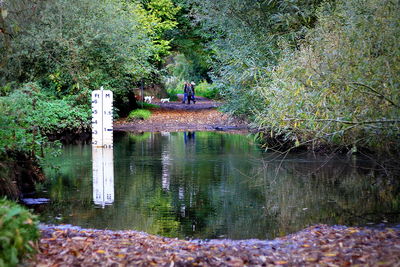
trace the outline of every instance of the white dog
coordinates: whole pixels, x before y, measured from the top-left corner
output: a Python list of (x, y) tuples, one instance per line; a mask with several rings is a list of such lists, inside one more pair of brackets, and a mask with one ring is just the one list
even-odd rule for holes
[(144, 98), (145, 102), (150, 103), (151, 103), (151, 102), (154, 97), (155, 96), (145, 96)]
[(163, 103), (170, 102), (170, 98), (164, 98), (160, 99), (161, 103)]

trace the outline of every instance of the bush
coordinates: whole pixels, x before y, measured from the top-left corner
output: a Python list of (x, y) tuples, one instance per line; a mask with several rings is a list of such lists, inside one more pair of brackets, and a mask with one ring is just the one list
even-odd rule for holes
[(158, 105), (145, 102), (137, 102), (137, 105), (143, 109), (157, 109), (161, 107)]
[[(177, 90), (176, 88), (174, 89), (167, 89), (168, 98), (170, 98), (170, 101), (177, 101), (178, 99), (177, 93), (178, 95), (178, 93), (183, 93), (183, 92), (184, 91), (183, 90)], [(182, 92), (180, 92), (181, 91), (182, 91)]]
[(38, 227), (38, 222), (37, 217), (33, 215), (25, 208), (11, 201), (4, 199), (0, 199), (0, 266), (16, 266), (23, 256), (32, 255), (36, 250), (34, 243), (39, 238), (40, 234)]
[(202, 82), (195, 86), (195, 95), (198, 96), (202, 96), (211, 99), (217, 99), (221, 97), (219, 93), (219, 91), (217, 87), (212, 84), (209, 84), (207, 81), (203, 80)]
[(132, 111), (131, 111), (128, 117), (128, 119), (140, 119), (144, 120), (149, 118), (151, 116), (151, 112), (149, 110), (141, 109), (137, 109)]
[(300, 49), (294, 52), (288, 51), (271, 74), (270, 78), (260, 82), (261, 100), (265, 107), (257, 113), (257, 126), (269, 132), (287, 134), (288, 139), (297, 143), (338, 145), (356, 151), (359, 147), (377, 151), (392, 151), (398, 149), (400, 142), (399, 135), (400, 55), (400, 30), (399, 23), (400, 15), (397, 11), (400, 7), (398, 2), (392, 1), (364, 0), (362, 5), (353, 1), (339, 1), (334, 12), (328, 6), (321, 10), (316, 28), (309, 31)]
[[(195, 88), (195, 95), (198, 96), (202, 96), (211, 99), (220, 99), (221, 97), (218, 87), (213, 84), (209, 84), (207, 81), (203, 80), (203, 81), (196, 85)], [(178, 100), (177, 94), (183, 94), (184, 81), (182, 81), (175, 85), (177, 87), (167, 89), (168, 96), (172, 102)]]
[(25, 152), (35, 151), (36, 152), (41, 151), (42, 147), (47, 141), (45, 135), (58, 134), (66, 130), (77, 134), (90, 131), (91, 113), (87, 106), (74, 104), (73, 100), (61, 99), (55, 99), (42, 93), (42, 89), (36, 83), (29, 83), (5, 97), (0, 97), (0, 125), (8, 125), (0, 128), (0, 152), (4, 152), (10, 150)]

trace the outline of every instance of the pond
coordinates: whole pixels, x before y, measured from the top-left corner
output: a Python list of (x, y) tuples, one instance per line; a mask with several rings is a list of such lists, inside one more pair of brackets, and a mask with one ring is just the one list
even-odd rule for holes
[(48, 198), (51, 202), (34, 207), (43, 222), (51, 224), (69, 224), (89, 228), (122, 230), (129, 229), (170, 237), (191, 238), (270, 239), (292, 233), (314, 224), (370, 225), (398, 223), (400, 208), (400, 188), (397, 180), (385, 177), (375, 170), (376, 162), (356, 157), (318, 156), (308, 153), (296, 153), (287, 155), (265, 152), (256, 145), (252, 136), (213, 132), (159, 133), (115, 133), (114, 138), (114, 149), (92, 149), (91, 145), (69, 145), (64, 147), (60, 157), (49, 159), (57, 168), (44, 169), (49, 182), (40, 187), (36, 197)]

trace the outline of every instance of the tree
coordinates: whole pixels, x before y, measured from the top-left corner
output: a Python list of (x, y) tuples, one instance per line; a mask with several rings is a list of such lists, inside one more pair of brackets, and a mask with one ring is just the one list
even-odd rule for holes
[(175, 6), (171, 0), (141, 0), (136, 6), (136, 8), (133, 13), (135, 17), (137, 17), (142, 26), (144, 30), (151, 39), (154, 47), (153, 57), (156, 62), (162, 62), (164, 57), (169, 54), (170, 46), (171, 41), (165, 38), (165, 32), (174, 28), (177, 24), (176, 15), (180, 9), (180, 7)]
[(335, 9), (325, 5), (318, 14), (318, 22), (316, 27), (308, 32), (298, 51), (285, 50), (287, 55), (282, 57), (276, 68), (269, 74), (270, 78), (260, 82), (259, 88), (262, 93), (261, 102), (265, 103), (263, 108), (257, 111), (257, 125), (265, 131), (279, 133), (297, 145), (302, 144), (316, 146), (328, 144), (356, 152), (361, 148), (381, 152), (398, 154), (400, 117), (400, 49), (398, 43), (400, 42), (399, 11), (400, 5), (398, 1), (390, 1), (365, 0), (360, 2), (356, 1), (338, 1)]
[(211, 52), (212, 63), (211, 61), (212, 70), (210, 74), (214, 82), (220, 85), (228, 105), (227, 108), (231, 113), (251, 115), (253, 109), (261, 108), (252, 99), (259, 97), (257, 90), (253, 90), (257, 85), (261, 73), (266, 74), (275, 67), (281, 56), (281, 46), (282, 42), (288, 43), (294, 50), (298, 45), (298, 41), (303, 38), (307, 28), (312, 28), (316, 20), (316, 11), (322, 0), (306, 1), (260, 1), (246, 0), (208, 1), (192, 0), (196, 19), (201, 25), (211, 40), (208, 45)]

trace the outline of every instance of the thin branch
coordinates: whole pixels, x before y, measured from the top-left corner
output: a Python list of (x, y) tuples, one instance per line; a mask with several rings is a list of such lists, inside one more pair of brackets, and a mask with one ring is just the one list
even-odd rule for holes
[(400, 108), (400, 106), (392, 101), (392, 100), (387, 97), (383, 94), (379, 92), (373, 88), (365, 84), (357, 82), (348, 82), (351, 84), (362, 86), (370, 90), (376, 94), (380, 96), (388, 102), (394, 106)]
[(364, 121), (357, 122), (353, 121), (349, 121), (336, 119), (313, 119), (315, 120), (309, 119), (305, 119), (291, 118), (287, 118), (283, 120), (286, 121), (309, 121), (334, 122), (346, 124), (355, 125), (371, 124), (388, 123), (400, 123), (400, 120), (382, 120)]

